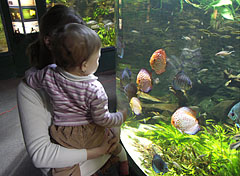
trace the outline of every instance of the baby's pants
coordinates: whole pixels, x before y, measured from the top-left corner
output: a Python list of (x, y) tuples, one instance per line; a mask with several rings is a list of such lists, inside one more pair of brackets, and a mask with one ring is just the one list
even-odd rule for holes
[[(52, 125), (50, 128), (50, 134), (53, 140), (53, 142), (57, 143), (64, 147), (68, 148), (77, 149), (89, 149), (94, 148), (100, 145), (103, 141), (105, 133), (105, 127), (103, 127), (93, 124), (86, 124), (88, 125), (74, 126), (58, 126)], [(52, 175), (55, 176), (81, 176), (80, 169), (78, 164), (75, 165), (71, 167), (59, 168), (53, 168), (52, 171)]]

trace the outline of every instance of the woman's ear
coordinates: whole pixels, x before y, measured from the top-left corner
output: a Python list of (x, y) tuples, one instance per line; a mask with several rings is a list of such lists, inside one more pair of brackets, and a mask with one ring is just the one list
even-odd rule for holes
[(52, 46), (51, 48), (51, 43), (50, 36), (45, 36), (44, 39), (44, 43), (49, 50), (51, 50)]

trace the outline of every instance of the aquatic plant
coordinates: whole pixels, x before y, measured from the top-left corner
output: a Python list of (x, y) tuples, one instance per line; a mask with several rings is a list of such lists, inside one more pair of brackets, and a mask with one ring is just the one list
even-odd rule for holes
[[(136, 133), (139, 136), (144, 137), (152, 141), (159, 149), (161, 151), (163, 160), (168, 162), (169, 172), (164, 175), (222, 175), (226, 176), (235, 175), (240, 175), (240, 165), (239, 167), (240, 157), (239, 159), (240, 153), (236, 150), (230, 150), (229, 145), (232, 141), (231, 137), (235, 134), (239, 133), (239, 129), (235, 126), (235, 127), (227, 125), (219, 124), (215, 124), (213, 120), (208, 120), (206, 126), (196, 135), (189, 135), (183, 134), (171, 125), (167, 125), (166, 123), (162, 122), (159, 124), (151, 125), (153, 130), (144, 131), (140, 131)], [(148, 175), (157, 175), (151, 168), (148, 164), (147, 168), (153, 172)]]
[[(220, 23), (225, 19), (230, 20), (234, 20), (239, 21), (239, 19), (237, 16), (235, 11), (238, 11), (240, 7), (240, 0), (191, 0), (184, 0), (186, 3), (196, 8), (204, 10), (204, 13), (211, 13), (211, 19), (210, 23), (213, 28), (215, 29), (219, 28)], [(183, 9), (183, 0), (182, 0), (180, 0), (181, 6), (181, 12)]]

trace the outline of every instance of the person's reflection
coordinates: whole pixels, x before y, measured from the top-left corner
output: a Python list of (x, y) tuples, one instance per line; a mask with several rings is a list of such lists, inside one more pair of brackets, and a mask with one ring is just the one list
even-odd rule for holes
[(17, 28), (14, 32), (17, 34), (21, 33), (20, 32), (19, 28)]

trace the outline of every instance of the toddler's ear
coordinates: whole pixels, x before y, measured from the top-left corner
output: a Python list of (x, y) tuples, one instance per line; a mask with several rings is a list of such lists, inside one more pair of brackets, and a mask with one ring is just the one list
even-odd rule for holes
[(87, 70), (87, 62), (85, 61), (84, 60), (81, 66), (81, 70), (84, 74)]

